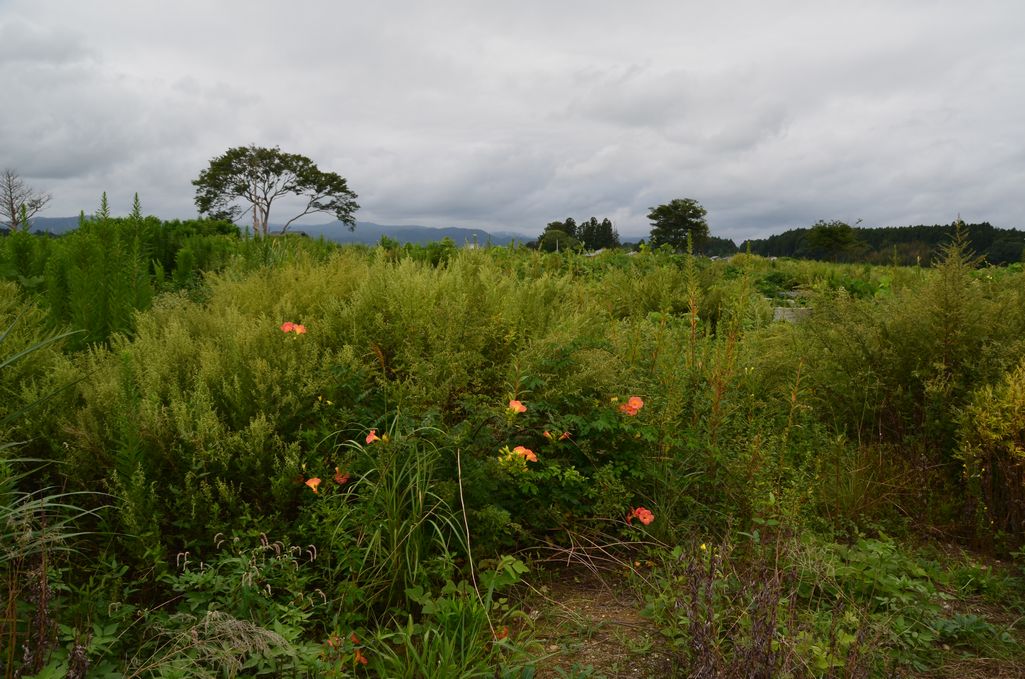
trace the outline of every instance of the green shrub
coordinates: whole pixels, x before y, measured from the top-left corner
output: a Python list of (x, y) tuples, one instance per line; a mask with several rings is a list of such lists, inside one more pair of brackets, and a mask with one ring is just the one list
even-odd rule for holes
[(0, 351), (0, 363), (4, 364), (0, 370), (0, 433), (11, 424), (15, 414), (35, 401), (36, 384), (46, 381), (47, 376), (59, 359), (58, 347), (46, 339), (51, 335), (46, 328), (45, 312), (30, 300), (23, 300), (15, 283), (0, 281)]
[(379, 635), (368, 666), (385, 677), (431, 678), (519, 677), (521, 668), (532, 658), (510, 640), (509, 624), (524, 615), (510, 606), (508, 600), (499, 594), (518, 582), (528, 569), (521, 561), (510, 557), (503, 557), (490, 568), (480, 573), (480, 586), (464, 581), (446, 583), (437, 596), (420, 588), (409, 589), (409, 596), (420, 606), (421, 623), (414, 623), (414, 616), (408, 616), (404, 624), (398, 624), (390, 631)]
[(1025, 540), (1025, 359), (997, 384), (980, 388), (960, 416), (961, 458), (964, 464), (964, 472), (970, 493), (970, 508), (976, 517), (977, 536), (987, 541), (1006, 536), (1008, 542), (997, 545), (1003, 549), (1021, 545)]
[[(804, 323), (770, 331), (759, 344), (778, 365), (766, 367), (766, 377), (781, 373), (779, 366), (803, 364), (808, 396), (805, 401), (834, 439), (840, 435), (846, 443), (840, 448), (827, 443), (823, 468), (834, 476), (845, 469), (842, 487), (861, 494), (861, 499), (840, 503), (850, 508), (880, 508), (889, 504), (891, 515), (917, 516), (923, 520), (951, 523), (962, 518), (964, 489), (957, 467), (957, 412), (969, 403), (973, 391), (997, 379), (1023, 355), (1025, 324), (1022, 285), (1006, 280), (1018, 274), (989, 275), (986, 270), (978, 271), (962, 240), (951, 243), (934, 270), (923, 273), (921, 282), (880, 297), (853, 300), (847, 293), (821, 293), (812, 299), (813, 316)], [(876, 458), (895, 456), (884, 465), (866, 464)], [(874, 499), (865, 493), (879, 493)]]

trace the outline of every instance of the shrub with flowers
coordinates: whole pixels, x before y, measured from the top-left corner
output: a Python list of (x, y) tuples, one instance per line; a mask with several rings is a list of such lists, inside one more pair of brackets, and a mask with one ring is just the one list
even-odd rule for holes
[(634, 518), (638, 519), (640, 523), (646, 526), (651, 524), (654, 520), (654, 514), (649, 510), (643, 507), (638, 507), (631, 510), (626, 519), (628, 524), (630, 524)]
[(527, 462), (538, 462), (538, 457), (533, 451), (521, 445), (510, 449), (507, 445), (500, 449), (498, 458), (500, 463), (503, 467), (512, 471), (527, 471)]
[[(624, 516), (639, 493), (650, 497), (649, 457), (654, 447), (655, 429), (646, 419), (634, 417), (645, 405), (642, 398), (636, 395), (624, 402), (629, 414), (620, 408), (618, 400), (593, 394), (590, 399), (567, 402), (545, 398), (544, 393), (532, 393), (530, 402), (517, 399), (502, 404), (500, 416), (468, 422), (464, 430), (473, 436), (467, 440), (457, 439), (456, 446), (473, 449), (492, 439), (499, 454), (490, 458), (513, 477), (495, 476), (486, 466), (478, 468), (475, 458), (463, 458), (463, 471), (470, 480), (463, 485), (468, 506), (475, 508), (470, 511), (471, 531), (486, 531), (485, 543), (492, 544), (492, 533), (505, 522), (510, 533), (523, 534), (524, 525), (517, 518), (528, 515), (545, 518), (529, 521), (530, 530), (536, 531), (569, 525), (578, 520), (598, 516), (608, 519)], [(538, 382), (529, 375), (522, 375), (519, 384), (535, 390)]]
[(632, 417), (637, 415), (638, 413), (644, 405), (644, 401), (638, 396), (631, 396), (627, 401), (619, 406), (620, 412)]

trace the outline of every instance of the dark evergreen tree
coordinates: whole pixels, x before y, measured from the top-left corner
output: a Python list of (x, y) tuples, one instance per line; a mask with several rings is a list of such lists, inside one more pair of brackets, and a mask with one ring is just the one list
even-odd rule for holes
[(701, 253), (710, 256), (727, 256), (732, 255), (738, 252), (737, 246), (733, 240), (714, 236), (710, 236), (707, 240)]
[(709, 228), (705, 218), (707, 212), (695, 199), (675, 199), (666, 204), (651, 208), (647, 217), (651, 222), (650, 242), (653, 247), (668, 245), (679, 252), (687, 248), (687, 239), (689, 233), (695, 251), (699, 253), (709, 235)]
[(618, 234), (609, 218), (604, 218), (600, 223), (595, 216), (584, 221), (578, 226), (577, 237), (581, 242), (584, 248), (588, 250), (597, 250), (608, 248), (618, 247), (620, 243)]

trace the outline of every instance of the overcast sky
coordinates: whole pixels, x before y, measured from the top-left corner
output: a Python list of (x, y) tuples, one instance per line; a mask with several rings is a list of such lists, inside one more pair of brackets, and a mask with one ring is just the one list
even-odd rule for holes
[[(742, 240), (835, 218), (867, 226), (948, 223), (957, 218), (1025, 229), (1025, 1), (666, 1), (387, 2), (222, 0), (201, 2), (0, 0), (0, 167), (15, 168), (30, 185), (54, 194), (44, 217), (94, 211), (105, 189), (115, 213), (126, 213), (137, 190), (145, 212), (167, 218), (195, 216), (193, 180), (212, 158), (235, 146), (253, 143), (304, 155), (347, 178), (361, 205), (357, 219), (381, 223), (479, 227), (537, 235), (549, 220), (609, 216), (626, 239), (648, 235), (647, 209), (675, 198), (694, 198), (706, 207), (712, 234)], [(284, 208), (272, 211), (272, 222), (290, 218)]]

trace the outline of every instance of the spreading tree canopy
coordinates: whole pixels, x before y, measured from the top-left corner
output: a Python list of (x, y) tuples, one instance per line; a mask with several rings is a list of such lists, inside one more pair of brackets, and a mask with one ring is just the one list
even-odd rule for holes
[(707, 212), (695, 199), (673, 199), (670, 203), (651, 208), (647, 216), (653, 225), (650, 234), (651, 245), (655, 247), (666, 244), (677, 250), (686, 249), (688, 233), (690, 234), (694, 249), (699, 252), (709, 235), (709, 228), (705, 218)]
[(571, 216), (562, 221), (554, 221), (547, 224), (543, 233), (538, 237), (538, 241), (542, 240), (547, 232), (554, 230), (559, 231), (568, 236), (573, 238), (577, 238), (577, 226), (576, 222)]
[(572, 235), (562, 230), (554, 228), (548, 228), (540, 238), (538, 242), (539, 249), (548, 252), (552, 252), (572, 250), (580, 246), (580, 241)]
[(273, 202), (279, 197), (293, 195), (306, 201), (303, 210), (283, 224), (282, 233), (296, 220), (305, 215), (320, 212), (332, 214), (351, 229), (355, 228), (354, 213), (359, 207), (355, 200), (358, 196), (348, 188), (346, 180), (336, 173), (321, 171), (308, 157), (282, 152), (278, 147), (266, 148), (251, 146), (236, 147), (211, 160), (209, 165), (192, 184), (196, 187), (195, 202), (200, 213), (216, 219), (234, 220), (252, 211), (254, 234), (267, 235), (270, 210)]

